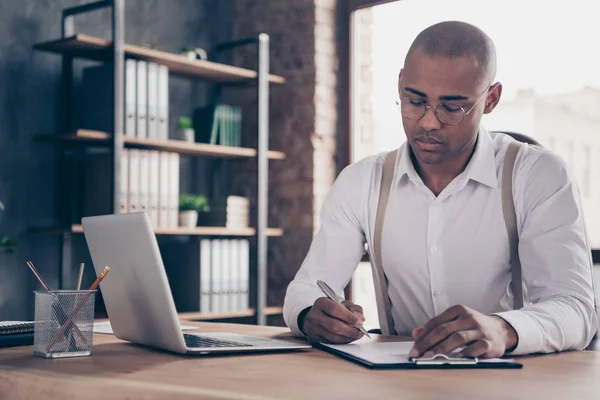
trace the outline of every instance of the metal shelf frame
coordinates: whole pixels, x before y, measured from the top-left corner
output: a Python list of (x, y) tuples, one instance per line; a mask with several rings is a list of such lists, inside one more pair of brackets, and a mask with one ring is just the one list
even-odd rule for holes
[[(268, 220), (269, 112), (269, 53), (270, 40), (267, 34), (261, 33), (255, 37), (223, 44), (216, 47), (214, 52), (221, 52), (244, 46), (257, 46), (257, 63), (256, 92), (258, 100), (258, 137), (256, 161), (258, 174), (257, 184), (256, 269), (255, 311), (256, 324), (266, 325), (267, 273)], [(109, 148), (112, 155), (112, 181), (110, 187), (113, 199), (111, 212), (115, 213), (119, 208), (119, 194), (117, 190), (120, 186), (121, 153), (124, 147), (123, 133), (124, 127), (124, 69), (125, 53), (124, 49), (125, 25), (124, 21), (125, 17), (124, 0), (104, 0), (64, 9), (62, 13), (62, 40), (75, 35), (75, 16), (111, 7), (113, 80), (114, 89), (113, 110), (113, 134), (110, 138)], [(61, 174), (65, 191), (60, 191), (58, 201), (66, 205), (67, 214), (61, 216), (66, 227), (79, 223), (74, 213), (77, 190), (74, 180), (77, 153), (67, 148), (61, 155), (62, 166), (69, 166), (70, 174)], [(62, 54), (62, 100), (60, 124), (62, 132), (74, 132), (73, 114), (74, 95), (73, 88), (73, 55)], [(72, 230), (67, 230), (61, 234), (61, 248), (59, 278), (59, 284), (62, 289), (73, 285), (70, 278), (72, 267)], [(216, 83), (218, 91), (220, 86)]]

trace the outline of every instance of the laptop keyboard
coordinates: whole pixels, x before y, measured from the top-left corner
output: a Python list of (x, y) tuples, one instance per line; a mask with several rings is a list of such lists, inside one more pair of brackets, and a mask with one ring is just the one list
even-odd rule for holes
[(199, 336), (191, 334), (184, 334), (185, 345), (189, 348), (217, 348), (240, 347), (252, 347), (252, 345), (244, 343), (230, 341)]

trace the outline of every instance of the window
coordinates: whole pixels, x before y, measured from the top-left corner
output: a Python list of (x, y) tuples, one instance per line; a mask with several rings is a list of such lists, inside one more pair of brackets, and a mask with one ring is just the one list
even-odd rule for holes
[(400, 116), (396, 104), (398, 73), (404, 62), (404, 56), (417, 34), (426, 27), (443, 20), (458, 20), (472, 23), (485, 31), (496, 44), (498, 63), (497, 80), (502, 82), (504, 88), (500, 104), (491, 114), (484, 116), (483, 125), (490, 130), (508, 130), (524, 133), (535, 138), (565, 160), (580, 189), (586, 223), (592, 247), (600, 248), (600, 159), (590, 156), (600, 154), (600, 73), (600, 61), (591, 39), (600, 36), (600, 30), (589, 0), (576, 0), (545, 4), (541, 15), (539, 2), (526, 2), (518, 0), (402, 0), (359, 10), (353, 14), (353, 36), (352, 117), (351, 160), (355, 161), (368, 155), (397, 148), (405, 139)]
[[(352, 163), (366, 156), (399, 147), (405, 140), (400, 114), (396, 105), (398, 74), (409, 46), (420, 31), (432, 24), (446, 20), (458, 20), (472, 23), (485, 31), (496, 44), (498, 63), (497, 80), (502, 82), (504, 88), (500, 104), (492, 114), (484, 116), (483, 125), (492, 130), (506, 130), (524, 133), (535, 138), (565, 160), (580, 189), (585, 220), (591, 247), (600, 249), (600, 73), (600, 60), (594, 38), (600, 37), (600, 26), (593, 8), (594, 2), (579, 0), (545, 3), (517, 0), (402, 0), (359, 10), (352, 14), (352, 85), (350, 157)], [(371, 315), (376, 315), (368, 264), (362, 263), (353, 279), (353, 299)], [(368, 321), (377, 327), (378, 321)]]

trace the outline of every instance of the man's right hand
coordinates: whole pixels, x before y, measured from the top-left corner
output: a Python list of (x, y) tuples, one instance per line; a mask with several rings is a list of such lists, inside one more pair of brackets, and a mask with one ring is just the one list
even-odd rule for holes
[(362, 337), (363, 333), (358, 329), (363, 326), (364, 317), (362, 307), (349, 301), (344, 302), (345, 307), (338, 304), (326, 297), (323, 297), (316, 300), (310, 311), (306, 315), (303, 322), (302, 330), (311, 342), (318, 342), (342, 344), (349, 343)]

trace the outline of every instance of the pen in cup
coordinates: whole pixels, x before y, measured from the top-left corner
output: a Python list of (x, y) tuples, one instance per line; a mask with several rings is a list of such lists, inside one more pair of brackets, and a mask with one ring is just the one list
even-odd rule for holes
[[(52, 291), (48, 285), (44, 280), (41, 275), (37, 270), (32, 261), (27, 261), (26, 264), (31, 270), (34, 274), (38, 280), (47, 292), (51, 293)], [(67, 320), (67, 316), (62, 306), (58, 301), (59, 300), (54, 296), (52, 305), (56, 310), (58, 316), (61, 321)], [(86, 340), (79, 328), (75, 325), (75, 331), (82, 340)]]
[(46, 348), (46, 351), (49, 351), (54, 345), (58, 339), (64, 332), (68, 325), (71, 324), (74, 318), (85, 303), (92, 293), (92, 291), (96, 290), (102, 280), (110, 270), (110, 267), (106, 266), (101, 272), (97, 278), (88, 290), (90, 291), (85, 296), (78, 304), (70, 315), (66, 322), (55, 334)]
[(81, 263), (80, 266), (78, 277), (78, 279), (76, 289), (77, 291), (81, 290), (81, 286), (83, 274), (84, 268), (84, 263)]
[[(346, 307), (341, 300), (331, 288), (324, 282), (318, 279), (317, 284), (317, 285), (320, 289), (328, 298), (337, 303), (345, 307)], [(372, 338), (364, 327), (357, 328), (363, 333), (363, 334), (369, 338)]]

